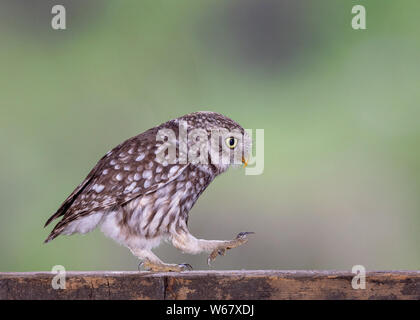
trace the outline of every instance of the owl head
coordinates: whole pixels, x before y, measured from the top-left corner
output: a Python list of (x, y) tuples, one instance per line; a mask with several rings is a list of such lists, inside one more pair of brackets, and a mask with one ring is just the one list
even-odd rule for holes
[(172, 154), (177, 156), (176, 162), (181, 163), (190, 163), (191, 165), (198, 166), (203, 169), (207, 167), (216, 168), (216, 173), (219, 174), (225, 171), (230, 167), (237, 167), (246, 166), (251, 154), (252, 144), (251, 136), (237, 123), (231, 119), (219, 113), (207, 111), (201, 111), (186, 115), (168, 122), (164, 129), (177, 127), (176, 132), (177, 139), (173, 139), (172, 144), (178, 151)]

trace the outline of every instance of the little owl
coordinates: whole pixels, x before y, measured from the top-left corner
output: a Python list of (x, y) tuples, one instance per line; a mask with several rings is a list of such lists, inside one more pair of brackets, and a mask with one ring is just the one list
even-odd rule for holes
[(123, 142), (103, 156), (83, 181), (62, 204), (55, 214), (47, 220), (45, 227), (54, 219), (62, 217), (44, 242), (49, 242), (60, 234), (69, 235), (76, 233), (84, 234), (99, 226), (104, 234), (130, 249), (133, 254), (140, 259), (143, 267), (152, 271), (181, 271), (191, 269), (189, 264), (165, 264), (151, 250), (164, 239), (171, 241), (174, 246), (186, 253), (195, 254), (208, 251), (208, 264), (219, 255), (224, 255), (226, 250), (240, 246), (248, 241), (247, 235), (253, 232), (241, 232), (234, 240), (207, 240), (195, 238), (187, 228), (189, 212), (199, 197), (216, 176), (224, 172), (231, 166), (246, 165), (250, 154), (251, 142), (249, 135), (239, 124), (220, 114), (212, 112), (195, 112), (162, 124)]

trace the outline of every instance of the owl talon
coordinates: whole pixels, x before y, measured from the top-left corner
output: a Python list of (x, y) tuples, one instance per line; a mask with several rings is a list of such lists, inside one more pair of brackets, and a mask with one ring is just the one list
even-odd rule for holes
[(236, 237), (234, 240), (225, 242), (211, 252), (207, 260), (208, 265), (211, 266), (211, 262), (215, 260), (218, 255), (223, 256), (226, 254), (226, 251), (239, 246), (246, 243), (248, 240), (247, 236), (250, 234), (254, 234), (254, 232), (240, 232)]
[(190, 264), (186, 263), (185, 264), (181, 264), (177, 265), (183, 270), (180, 271), (192, 271), (193, 269), (193, 268)]
[(190, 271), (194, 268), (189, 264), (172, 264), (158, 263), (154, 263), (146, 259), (140, 263), (138, 267), (140, 272), (140, 268), (143, 268), (148, 271), (155, 272), (175, 272)]
[(211, 266), (211, 262), (215, 260), (218, 255), (223, 256), (225, 255), (227, 249), (230, 249), (227, 247), (220, 247), (222, 248), (218, 248), (212, 251), (210, 255), (208, 256), (207, 263), (210, 268)]
[(240, 232), (236, 237), (236, 239), (246, 239), (247, 237), (247, 235), (251, 234), (255, 234), (255, 232)]

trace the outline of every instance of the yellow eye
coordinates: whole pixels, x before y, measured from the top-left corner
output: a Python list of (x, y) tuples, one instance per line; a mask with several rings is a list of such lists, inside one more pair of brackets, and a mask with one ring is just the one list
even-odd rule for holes
[(230, 137), (225, 140), (227, 146), (231, 149), (235, 148), (238, 142), (238, 141), (239, 140), (234, 137)]

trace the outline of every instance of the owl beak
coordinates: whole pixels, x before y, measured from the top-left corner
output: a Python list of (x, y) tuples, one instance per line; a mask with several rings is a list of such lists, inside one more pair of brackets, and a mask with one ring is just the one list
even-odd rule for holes
[(244, 168), (248, 165), (248, 161), (243, 157), (242, 158), (242, 163), (244, 164), (243, 167)]

